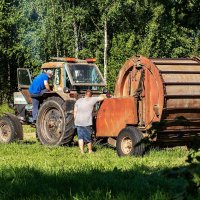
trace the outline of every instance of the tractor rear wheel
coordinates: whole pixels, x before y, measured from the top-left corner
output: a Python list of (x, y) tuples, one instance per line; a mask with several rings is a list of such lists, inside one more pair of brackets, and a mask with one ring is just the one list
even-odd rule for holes
[[(68, 112), (70, 111), (68, 107), (66, 106), (66, 102), (61, 99), (62, 98), (56, 97), (50, 97), (43, 103), (39, 110), (36, 125), (36, 129), (39, 141), (43, 144), (46, 145), (50, 145), (54, 146), (68, 144), (73, 140), (74, 134), (74, 120), (72, 112)], [(72, 105), (75, 102), (71, 102)]]
[[(117, 147), (117, 152), (118, 156), (130, 156), (134, 155), (135, 156), (139, 156), (143, 155), (145, 149), (145, 145), (141, 143), (142, 144), (138, 144), (141, 140), (143, 137), (142, 133), (136, 128), (131, 126), (130, 126), (121, 130), (117, 138), (116, 149)], [(136, 145), (137, 144), (139, 145)]]
[(0, 143), (9, 143), (15, 141), (16, 137), (15, 126), (13, 121), (7, 116), (4, 116), (0, 118)]

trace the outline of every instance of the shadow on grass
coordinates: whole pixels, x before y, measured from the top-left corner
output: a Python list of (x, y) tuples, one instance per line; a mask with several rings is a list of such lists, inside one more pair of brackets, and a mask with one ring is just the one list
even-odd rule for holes
[(25, 140), (20, 140), (15, 142), (18, 144), (31, 145), (38, 143), (36, 142), (38, 141)]
[(122, 171), (116, 168), (112, 171), (94, 170), (87, 170), (76, 172), (67, 172), (63, 170), (52, 172), (46, 172), (40, 171), (34, 168), (9, 168), (1, 169), (0, 174), (0, 199), (155, 199), (159, 200), (166, 199), (178, 199), (185, 189), (187, 182), (181, 178), (171, 179), (172, 178), (167, 179), (160, 175), (162, 173), (158, 170), (154, 171), (143, 166), (142, 167), (127, 171)]

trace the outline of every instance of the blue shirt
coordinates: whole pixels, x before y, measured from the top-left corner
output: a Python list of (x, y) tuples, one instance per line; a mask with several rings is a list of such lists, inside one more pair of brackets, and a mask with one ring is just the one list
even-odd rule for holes
[(29, 88), (29, 92), (32, 94), (37, 94), (41, 92), (41, 91), (45, 89), (44, 81), (46, 80), (47, 82), (48, 80), (49, 79), (47, 74), (46, 73), (42, 73), (36, 77), (33, 81)]

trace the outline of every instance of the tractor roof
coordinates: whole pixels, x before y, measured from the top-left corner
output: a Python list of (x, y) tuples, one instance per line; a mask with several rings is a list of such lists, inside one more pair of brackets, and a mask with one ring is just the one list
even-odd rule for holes
[(43, 69), (50, 68), (56, 68), (61, 67), (59, 68), (63, 67), (63, 64), (66, 63), (81, 63), (79, 64), (93, 63), (97, 60), (96, 59), (90, 58), (91, 59), (82, 60), (74, 58), (57, 57), (56, 57), (53, 57), (50, 59), (54, 60), (55, 60), (55, 61), (44, 63), (41, 68)]
[(42, 64), (42, 68), (41, 66), (42, 69), (51, 68), (56, 68), (60, 67), (60, 68), (64, 66), (62, 65), (66, 62), (49, 62)]

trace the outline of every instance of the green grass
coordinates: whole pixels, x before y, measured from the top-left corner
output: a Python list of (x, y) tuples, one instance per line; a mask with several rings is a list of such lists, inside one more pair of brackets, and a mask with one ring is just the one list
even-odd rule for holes
[[(53, 148), (40, 145), (36, 140), (33, 133), (29, 133), (23, 142), (8, 144), (0, 144), (0, 199), (149, 199), (151, 200), (178, 199), (179, 195), (183, 193), (187, 185), (186, 181), (181, 178), (164, 178), (161, 173), (167, 169), (174, 167), (186, 166), (185, 162), (188, 152), (186, 148), (178, 148), (163, 150), (152, 150), (142, 158), (130, 157), (119, 158), (114, 149), (100, 146), (95, 146), (96, 152), (92, 154), (81, 155), (79, 151), (78, 147), (55, 147)], [(24, 130), (34, 131), (34, 129), (29, 129), (29, 127), (25, 127)]]
[(5, 104), (0, 105), (0, 116), (5, 115), (3, 114), (8, 112), (9, 113), (14, 113), (14, 110), (8, 106), (9, 105), (5, 103)]
[[(180, 176), (164, 176), (164, 172), (175, 167), (182, 169), (187, 165), (185, 161), (189, 152), (185, 147), (161, 150), (153, 149), (146, 153), (144, 157), (127, 157), (119, 158), (116, 153), (116, 150), (110, 147), (95, 146), (95, 154), (89, 154), (81, 155), (77, 146), (73, 147), (49, 147), (40, 145), (35, 138), (35, 129), (28, 126), (24, 126), (25, 140), (20, 142), (9, 144), (0, 144), (0, 200), (21, 199), (29, 199), (33, 200), (44, 199), (71, 199), (78, 200), (95, 199), (99, 200), (104, 199), (120, 199), (159, 200), (182, 199), (186, 191), (188, 184), (187, 180)], [(5, 104), (1, 109), (1, 113), (9, 110)], [(199, 199), (199, 196), (195, 198), (187, 195), (187, 199)]]

